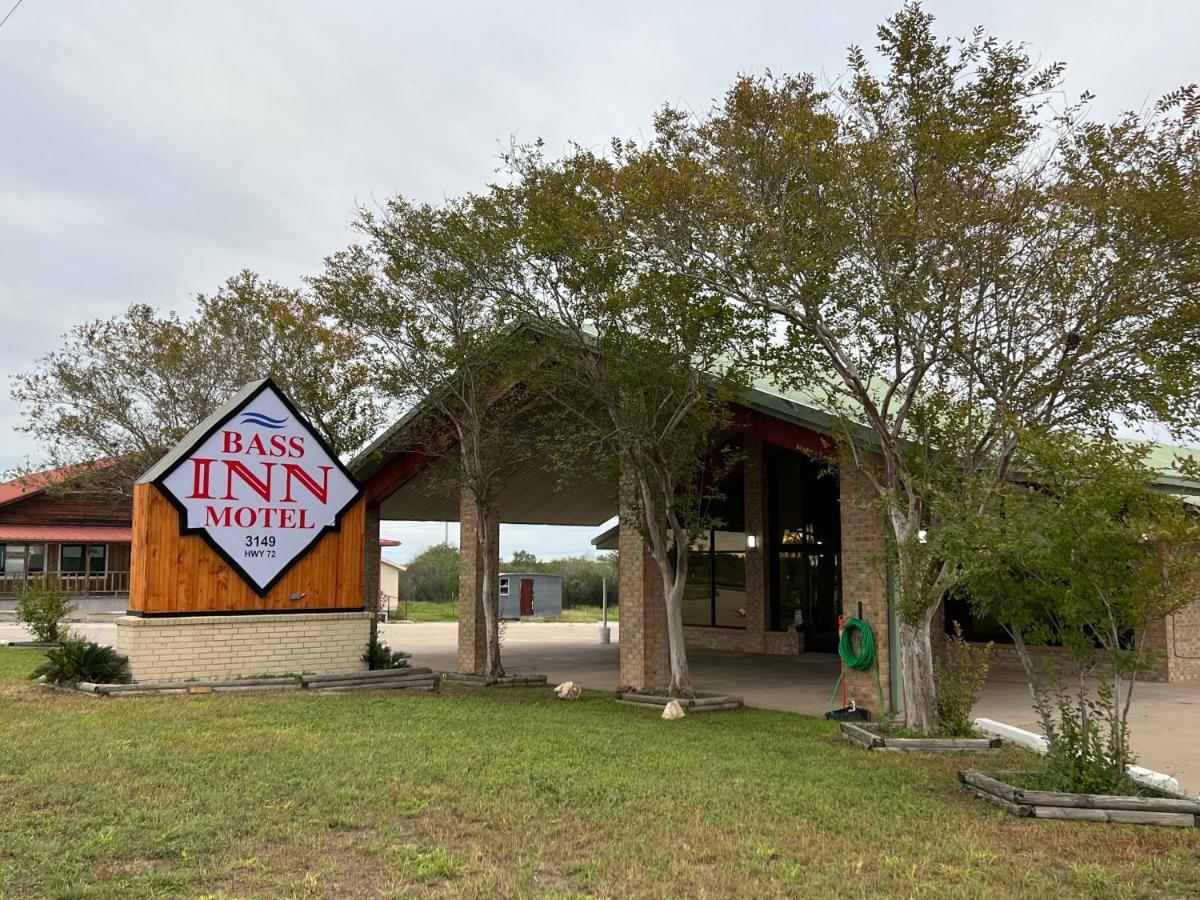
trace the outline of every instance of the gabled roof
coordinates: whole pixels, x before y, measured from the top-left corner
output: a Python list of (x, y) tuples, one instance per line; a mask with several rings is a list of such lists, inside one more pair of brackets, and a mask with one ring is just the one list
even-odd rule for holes
[[(822, 434), (831, 434), (838, 426), (837, 418), (821, 408), (819, 399), (805, 391), (780, 387), (771, 378), (759, 377), (742, 393), (737, 402), (752, 410)], [(1200, 460), (1200, 449), (1142, 440), (1130, 442), (1149, 445), (1146, 463), (1158, 475), (1156, 484), (1161, 490), (1178, 495), (1188, 502), (1200, 505), (1200, 481), (1181, 472), (1178, 460), (1183, 459)], [(347, 465), (350, 470), (360, 480), (365, 481), (385, 464), (390, 453), (404, 443), (404, 434), (423, 413), (422, 405), (418, 403), (378, 436)], [(865, 424), (859, 424), (860, 433), (869, 443), (873, 435)]]
[(68, 482), (73, 478), (101, 469), (108, 468), (116, 464), (117, 458), (108, 458), (89, 463), (62, 467), (25, 475), (0, 484), (0, 507), (41, 494), (51, 487)]

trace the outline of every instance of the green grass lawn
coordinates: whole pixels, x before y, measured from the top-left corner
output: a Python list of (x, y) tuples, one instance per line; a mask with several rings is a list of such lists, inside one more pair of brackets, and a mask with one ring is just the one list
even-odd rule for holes
[[(594, 692), (575, 704), (557, 701), (548, 690), (503, 690), (406, 696), (383, 693), (208, 696), (103, 700), (40, 692), (24, 678), (41, 654), (0, 648), (0, 897), (250, 896), (770, 896), (1162, 896), (1200, 893), (1200, 838), (1189, 830), (1016, 820), (960, 793), (953, 772), (971, 758), (868, 754), (840, 742), (831, 723), (761, 710), (692, 717), (672, 723)], [(1011, 750), (996, 767), (1029, 764)]]

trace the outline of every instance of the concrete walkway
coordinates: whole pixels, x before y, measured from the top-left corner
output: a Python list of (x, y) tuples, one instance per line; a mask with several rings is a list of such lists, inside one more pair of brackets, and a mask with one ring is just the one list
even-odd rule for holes
[[(815, 716), (825, 713), (839, 671), (835, 655), (757, 656), (718, 651), (693, 650), (688, 653), (696, 689), (740, 694), (748, 705)], [(505, 625), (502, 654), (507, 671), (546, 675), (551, 684), (571, 679), (590, 689), (615, 691), (619, 684), (619, 626), (612, 625), (612, 644), (599, 644), (597, 624), (509, 623)], [(1200, 682), (1169, 684), (1137, 683), (1130, 718), (1134, 747), (1143, 766), (1175, 775), (1190, 794), (1200, 792)], [(380, 631), (389, 646), (412, 653), (414, 664), (450, 672), (456, 668), (457, 623), (383, 624)], [(1027, 689), (1019, 674), (997, 673), (990, 678), (974, 713), (1038, 732)], [(116, 627), (108, 623), (75, 626), (87, 639), (112, 644)], [(16, 625), (0, 625), (0, 640), (27, 640), (28, 632)]]

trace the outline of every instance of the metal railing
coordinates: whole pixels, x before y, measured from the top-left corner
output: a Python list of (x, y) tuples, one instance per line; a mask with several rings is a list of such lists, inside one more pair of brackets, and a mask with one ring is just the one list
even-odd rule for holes
[(387, 622), (393, 615), (399, 619), (408, 619), (407, 601), (387, 594), (381, 591), (379, 596), (378, 609), (380, 621)]
[(0, 573), (0, 597), (13, 597), (29, 588), (56, 586), (71, 596), (112, 596), (129, 595), (130, 573), (126, 571), (112, 571), (100, 573)]

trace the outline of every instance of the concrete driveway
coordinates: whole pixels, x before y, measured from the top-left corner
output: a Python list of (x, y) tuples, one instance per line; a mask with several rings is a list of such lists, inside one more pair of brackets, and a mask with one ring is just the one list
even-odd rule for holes
[[(835, 655), (757, 656), (718, 651), (692, 650), (688, 653), (696, 689), (739, 693), (750, 706), (818, 716), (826, 711), (838, 674), (838, 663)], [(619, 625), (612, 625), (612, 644), (599, 644), (596, 624), (536, 623), (509, 623), (505, 626), (502, 651), (506, 669), (513, 672), (545, 674), (551, 684), (571, 679), (588, 688), (615, 691), (619, 682)], [(1190, 794), (1200, 792), (1200, 682), (1170, 684), (1138, 683), (1129, 721), (1140, 765), (1175, 775)], [(383, 624), (380, 631), (389, 646), (412, 653), (414, 663), (447, 672), (456, 669), (457, 623)], [(1027, 689), (1019, 675), (999, 672), (990, 678), (974, 714), (1038, 731)], [(91, 640), (111, 645), (115, 637), (115, 626), (110, 624), (76, 625), (76, 630)], [(28, 640), (30, 635), (17, 625), (0, 625), (0, 640)]]

